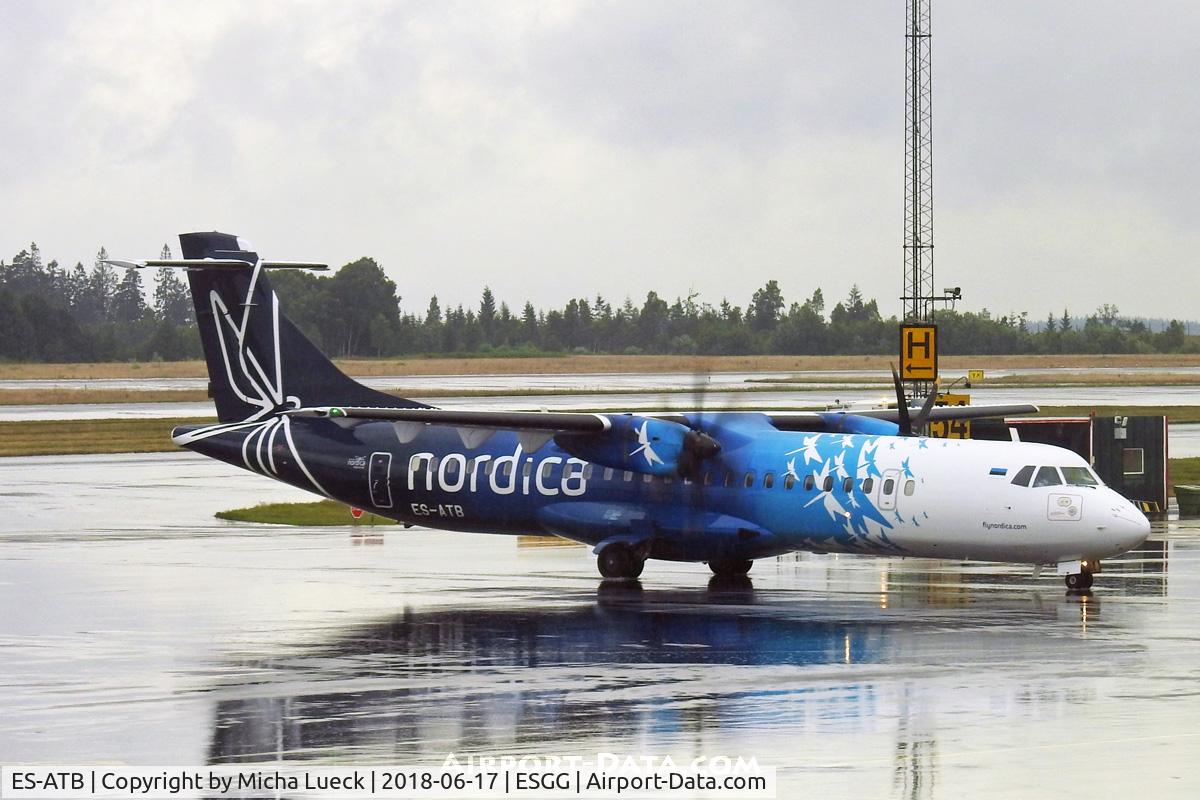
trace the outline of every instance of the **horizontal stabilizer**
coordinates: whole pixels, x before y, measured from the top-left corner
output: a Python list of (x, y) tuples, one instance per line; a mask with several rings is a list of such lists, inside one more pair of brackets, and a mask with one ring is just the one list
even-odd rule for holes
[[(138, 262), (110, 259), (106, 259), (102, 262), (122, 268), (173, 268), (196, 269), (245, 269), (254, 267), (256, 262), (240, 259), (205, 259), (160, 259), (137, 261)], [(319, 271), (329, 270), (328, 264), (309, 262), (260, 261), (259, 266), (268, 269), (301, 269)]]

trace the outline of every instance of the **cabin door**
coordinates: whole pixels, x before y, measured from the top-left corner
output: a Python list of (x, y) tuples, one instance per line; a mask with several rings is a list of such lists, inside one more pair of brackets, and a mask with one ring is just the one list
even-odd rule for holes
[(880, 496), (878, 506), (879, 510), (892, 510), (896, 508), (896, 500), (899, 492), (900, 474), (899, 470), (888, 470), (883, 473), (880, 490)]
[(368, 474), (370, 498), (373, 505), (378, 508), (391, 508), (393, 504), (390, 487), (390, 469), (392, 461), (392, 454), (388, 452), (376, 452), (371, 455)]

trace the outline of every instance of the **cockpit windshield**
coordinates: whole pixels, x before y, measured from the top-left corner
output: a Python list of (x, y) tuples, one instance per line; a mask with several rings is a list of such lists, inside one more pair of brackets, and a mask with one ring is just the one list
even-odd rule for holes
[(1085, 466), (1069, 466), (1059, 467), (1026, 465), (1019, 470), (1010, 482), (1014, 485), (1025, 487), (1032, 487), (1037, 488), (1063, 485), (1082, 486), (1099, 486), (1103, 485), (1092, 470)]
[(1088, 467), (1060, 467), (1064, 480), (1068, 485), (1079, 486), (1096, 486), (1100, 485), (1100, 481)]

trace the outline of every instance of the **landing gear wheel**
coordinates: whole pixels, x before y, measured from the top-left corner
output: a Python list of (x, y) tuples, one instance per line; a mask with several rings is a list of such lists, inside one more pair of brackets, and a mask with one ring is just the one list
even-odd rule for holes
[(1065, 582), (1068, 589), (1074, 591), (1080, 591), (1089, 589), (1093, 586), (1094, 577), (1092, 573), (1078, 573), (1076, 574), (1070, 574), (1065, 577)]
[(746, 575), (753, 566), (753, 561), (748, 559), (716, 559), (718, 560), (709, 561), (708, 564), (714, 575), (723, 577), (740, 576)]
[(597, 563), (600, 574), (605, 578), (622, 579), (634, 579), (640, 576), (644, 568), (644, 560), (637, 557), (631, 547), (621, 542), (617, 542), (604, 547), (597, 556)]

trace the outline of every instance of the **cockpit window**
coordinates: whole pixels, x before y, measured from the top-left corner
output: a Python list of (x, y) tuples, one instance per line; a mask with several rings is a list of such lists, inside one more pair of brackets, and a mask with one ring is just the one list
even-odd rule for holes
[(1061, 467), (1061, 471), (1064, 479), (1067, 484), (1077, 486), (1099, 486), (1100, 482), (1088, 467)]
[(1033, 465), (1028, 465), (1021, 468), (1012, 479), (1011, 484), (1024, 487), (1028, 487), (1035, 469)]
[(1055, 467), (1044, 466), (1039, 468), (1033, 483), (1034, 488), (1061, 485), (1062, 481), (1058, 471)]

